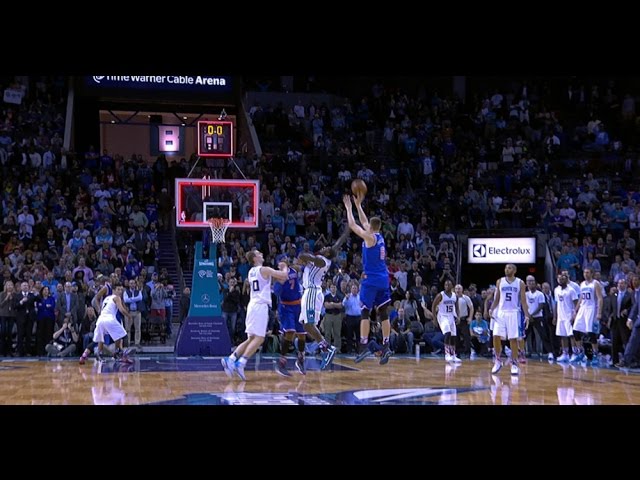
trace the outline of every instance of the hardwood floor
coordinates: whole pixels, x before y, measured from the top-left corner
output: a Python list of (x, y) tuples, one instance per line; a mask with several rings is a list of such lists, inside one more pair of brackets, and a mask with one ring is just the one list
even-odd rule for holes
[(41, 359), (7, 359), (0, 362), (0, 404), (8, 405), (177, 404), (419, 404), (494, 405), (627, 405), (640, 403), (640, 373), (609, 368), (552, 364), (534, 359), (523, 365), (519, 376), (511, 376), (507, 365), (496, 375), (490, 375), (491, 362), (486, 359), (467, 361), (456, 367), (447, 364), (440, 358), (392, 357), (388, 365), (380, 367), (376, 359), (370, 358), (356, 365), (351, 357), (336, 357), (332, 370), (320, 372), (318, 359), (307, 359), (307, 376), (299, 375), (292, 359), (288, 360), (291, 377), (282, 377), (273, 371), (274, 358), (264, 356), (248, 363), (246, 371), (247, 381), (227, 377), (221, 367), (219, 358), (184, 358), (169, 356), (138, 356), (132, 365), (111, 362), (99, 363), (92, 359), (80, 366), (76, 359), (53, 360)]

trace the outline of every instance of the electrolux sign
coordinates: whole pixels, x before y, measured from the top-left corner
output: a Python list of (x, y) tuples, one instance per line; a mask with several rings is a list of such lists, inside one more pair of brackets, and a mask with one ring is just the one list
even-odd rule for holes
[(468, 262), (472, 264), (514, 263), (516, 264), (520, 263), (533, 264), (536, 260), (536, 238), (468, 238)]
[(222, 92), (227, 92), (231, 91), (232, 87), (231, 77), (198, 76), (150, 75), (133, 75), (111, 76), (97, 75), (85, 77), (85, 83), (87, 87), (95, 89), (123, 89), (181, 91)]

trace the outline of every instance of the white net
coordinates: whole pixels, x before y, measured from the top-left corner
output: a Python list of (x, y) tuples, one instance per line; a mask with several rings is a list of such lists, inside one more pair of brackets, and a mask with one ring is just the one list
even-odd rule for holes
[(211, 232), (211, 243), (225, 243), (225, 234), (228, 227), (230, 223), (230, 219), (218, 218), (210, 218), (208, 221)]

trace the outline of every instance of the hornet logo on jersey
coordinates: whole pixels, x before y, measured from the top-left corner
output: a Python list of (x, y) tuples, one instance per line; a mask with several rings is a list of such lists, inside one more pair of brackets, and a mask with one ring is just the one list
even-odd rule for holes
[(105, 77), (106, 76), (93, 76), (93, 80), (97, 83), (99, 84)]
[(475, 244), (472, 251), (473, 253), (473, 257), (476, 258), (485, 258), (487, 253), (486, 244)]

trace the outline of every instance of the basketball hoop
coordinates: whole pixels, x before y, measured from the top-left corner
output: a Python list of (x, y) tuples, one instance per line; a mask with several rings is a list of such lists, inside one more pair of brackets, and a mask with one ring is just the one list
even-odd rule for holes
[(211, 232), (211, 243), (225, 243), (225, 234), (228, 227), (231, 222), (229, 219), (221, 218), (209, 218), (208, 222)]

